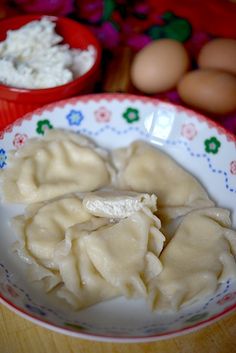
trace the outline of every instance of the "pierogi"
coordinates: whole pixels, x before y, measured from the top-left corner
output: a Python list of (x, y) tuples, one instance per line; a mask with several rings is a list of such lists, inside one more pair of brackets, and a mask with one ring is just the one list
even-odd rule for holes
[(43, 282), (46, 291), (54, 290), (57, 296), (65, 300), (76, 309), (81, 309), (118, 296), (124, 296), (128, 298), (145, 298), (153, 310), (175, 310), (215, 291), (219, 284), (230, 278), (236, 280), (236, 232), (230, 229), (231, 224), (229, 211), (216, 207), (201, 184), (168, 155), (162, 151), (143, 141), (135, 141), (125, 148), (120, 148), (109, 152), (96, 145), (88, 138), (73, 132), (58, 129), (47, 132), (42, 139), (34, 138), (17, 151), (11, 153), (8, 166), (1, 174), (3, 200), (7, 202), (27, 204), (24, 214), (14, 218), (12, 222), (18, 237), (14, 249), (29, 268), (29, 279)]
[[(124, 295), (128, 297), (147, 297), (147, 283), (161, 271), (162, 267), (160, 261), (158, 260), (159, 254), (163, 247), (164, 239), (163, 235), (159, 232), (157, 227), (152, 218), (141, 212), (136, 212), (125, 219), (117, 220), (116, 223), (111, 223), (108, 218), (97, 218), (93, 217), (90, 221), (71, 227), (65, 234), (65, 240), (58, 244), (55, 253), (55, 260), (58, 264), (64, 285), (58, 292), (58, 295), (66, 300), (75, 307), (80, 308), (120, 295)], [(153, 237), (155, 243), (157, 243), (156, 247), (149, 248), (149, 238)]]
[(172, 238), (161, 254), (160, 259), (164, 270), (149, 284), (149, 301), (153, 309), (177, 309), (182, 305), (193, 301), (200, 297), (212, 294), (217, 289), (217, 285), (229, 279), (236, 279), (236, 264), (235, 260), (236, 252), (236, 232), (230, 229), (231, 223), (228, 210), (219, 208), (207, 208), (199, 210), (193, 211), (184, 217)]
[(43, 280), (46, 290), (50, 290), (61, 281), (58, 265), (54, 260), (54, 253), (57, 244), (64, 239), (66, 229), (76, 224), (88, 221), (92, 216), (83, 209), (81, 200), (75, 195), (68, 195), (68, 196), (47, 202), (34, 204), (27, 207), (24, 215), (18, 216), (13, 219), (12, 223), (19, 239), (14, 245), (14, 249), (23, 261), (30, 265), (30, 278), (33, 280)]
[(166, 218), (173, 218), (185, 214), (194, 208), (207, 207), (215, 205), (209, 198), (207, 193), (197, 180), (189, 173), (177, 164), (170, 156), (147, 143), (142, 141), (135, 141), (127, 148), (116, 149), (112, 151), (112, 160), (117, 170), (116, 179), (115, 183), (118, 188), (140, 192), (155, 193), (158, 198), (158, 212)]
[(85, 239), (89, 233), (109, 223), (108, 219), (92, 217), (90, 221), (75, 225), (67, 230), (65, 234), (65, 238), (62, 242), (58, 244), (55, 250), (55, 260), (58, 265), (62, 281), (62, 286), (57, 291), (57, 295), (65, 300), (75, 308), (80, 309), (117, 296), (121, 294), (119, 290), (104, 279), (94, 266), (89, 256), (86, 248)]
[[(104, 202), (112, 207), (115, 212), (105, 213), (100, 217), (96, 217), (83, 206), (85, 200), (89, 201), (90, 207), (94, 210), (93, 203), (98, 199), (92, 194), (73, 194), (49, 201), (28, 206), (25, 215), (16, 217), (13, 223), (20, 239), (15, 245), (15, 249), (22, 260), (30, 265), (30, 279), (35, 280), (42, 280), (47, 291), (59, 286), (56, 290), (57, 295), (65, 300), (76, 308), (83, 308), (101, 301), (109, 299), (119, 295), (125, 295), (129, 297), (140, 297), (147, 296), (147, 286), (150, 280), (159, 274), (162, 269), (161, 263), (158, 259), (164, 244), (165, 238), (159, 230), (161, 225), (160, 221), (153, 213), (156, 209), (156, 195), (132, 193), (127, 195), (123, 193), (119, 195), (111, 191), (101, 193)], [(121, 207), (126, 205), (127, 199), (129, 207)], [(110, 195), (106, 200), (105, 194)], [(120, 204), (120, 212), (117, 212)]]
[(70, 192), (86, 192), (98, 189), (110, 183), (111, 177), (112, 169), (108, 162), (106, 151), (96, 147), (94, 143), (88, 139), (78, 134), (61, 130), (48, 130), (42, 139), (36, 138), (29, 139), (21, 149), (12, 153), (9, 159), (9, 167), (2, 171), (2, 189), (3, 197), (6, 202), (24, 203), (27, 204), (51, 199)]

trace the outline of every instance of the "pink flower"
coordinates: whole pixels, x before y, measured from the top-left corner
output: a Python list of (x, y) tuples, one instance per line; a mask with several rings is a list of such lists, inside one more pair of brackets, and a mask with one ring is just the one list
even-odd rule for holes
[(193, 140), (197, 134), (197, 130), (194, 124), (190, 123), (188, 124), (183, 124), (181, 130), (181, 135), (189, 140)]
[(108, 122), (111, 120), (111, 112), (104, 107), (101, 107), (94, 112), (95, 118), (96, 121), (99, 122), (103, 123)]
[(236, 175), (236, 160), (232, 160), (234, 161), (231, 161), (230, 166), (230, 172), (234, 175)]
[(14, 136), (13, 143), (14, 147), (18, 149), (19, 148), (23, 146), (28, 137), (26, 134), (22, 134), (19, 133), (15, 134), (15, 138)]
[(234, 300), (236, 296), (236, 292), (231, 293), (227, 294), (226, 294), (223, 298), (216, 302), (218, 303), (216, 304), (223, 305), (228, 302), (233, 300), (233, 298)]

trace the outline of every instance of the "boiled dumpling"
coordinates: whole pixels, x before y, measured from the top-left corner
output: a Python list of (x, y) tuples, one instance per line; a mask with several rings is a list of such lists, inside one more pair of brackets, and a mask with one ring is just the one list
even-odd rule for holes
[(194, 177), (177, 164), (172, 158), (163, 152), (142, 141), (134, 141), (128, 148), (124, 148), (113, 150), (112, 155), (113, 162), (118, 172), (116, 181), (116, 185), (121, 189), (132, 190), (142, 192), (155, 193), (158, 198), (158, 205), (159, 215), (162, 215), (173, 218), (186, 213), (193, 208), (197, 208), (209, 206), (213, 206), (213, 202), (209, 200), (207, 193)]
[[(15, 247), (18, 254), (29, 265), (30, 280), (42, 280), (47, 291), (54, 288), (58, 296), (64, 299), (75, 307), (80, 309), (119, 295), (134, 296), (146, 296), (146, 288), (151, 279), (158, 275), (162, 268), (161, 264), (158, 258), (162, 250), (165, 238), (159, 230), (161, 226), (160, 221), (153, 213), (156, 209), (156, 195), (109, 191), (86, 194), (71, 194), (49, 201), (33, 204), (27, 207), (24, 215), (15, 217), (14, 224), (20, 238)], [(96, 218), (91, 210), (95, 209), (90, 205), (96, 204), (97, 199), (104, 207), (102, 217), (97, 216), (97, 212), (102, 212), (101, 204), (95, 211)], [(98, 252), (101, 252), (101, 260), (96, 258)], [(115, 269), (114, 277), (112, 273)]]
[(9, 160), (9, 166), (2, 173), (2, 191), (4, 199), (8, 202), (27, 203), (37, 202), (47, 200), (68, 193), (76, 191), (80, 192), (91, 191), (110, 183), (112, 168), (108, 165), (106, 152), (98, 148), (88, 139), (75, 133), (62, 130), (49, 130), (42, 139), (34, 138), (30, 139), (22, 148), (17, 151), (13, 152)]
[(193, 211), (185, 216), (174, 235), (172, 239), (165, 248), (160, 256), (160, 260), (163, 266), (163, 271), (154, 279), (150, 282), (149, 291), (149, 298), (152, 308), (157, 309), (176, 309), (183, 305), (203, 296), (214, 293), (218, 284), (230, 278), (236, 278), (236, 264), (235, 260), (236, 250), (236, 232), (228, 228), (231, 224), (228, 211), (220, 208), (207, 208), (201, 210)]
[(164, 237), (159, 230), (159, 219), (157, 222), (143, 212), (139, 211), (134, 213), (125, 219), (121, 219), (118, 223), (102, 227), (90, 233), (84, 239), (85, 244), (88, 255), (96, 269), (106, 281), (119, 290), (124, 295), (128, 297), (146, 297), (146, 282), (158, 274), (161, 270), (162, 266), (158, 258), (164, 242)]
[(83, 199), (83, 205), (85, 209), (91, 214), (95, 216), (102, 217), (115, 218), (119, 219), (128, 217), (133, 213), (141, 210), (148, 209), (153, 212), (157, 210), (157, 199), (156, 195), (152, 194), (152, 195), (142, 193), (138, 193), (129, 191), (115, 190), (109, 189), (111, 190), (103, 190), (90, 193), (85, 195)]
[(97, 218), (93, 217), (90, 221), (76, 225), (67, 230), (65, 238), (57, 247), (55, 253), (55, 260), (58, 264), (63, 283), (63, 286), (57, 290), (57, 295), (65, 300), (74, 307), (78, 309), (84, 308), (99, 302), (113, 298), (121, 294), (119, 290), (106, 281), (96, 269), (89, 258), (86, 247), (85, 239), (89, 233), (109, 223), (109, 220), (104, 218)]
[(89, 221), (73, 226), (66, 231), (65, 239), (57, 245), (55, 253), (54, 259), (58, 266), (61, 277), (64, 284), (57, 292), (58, 296), (64, 299), (77, 308), (83, 308), (113, 297), (123, 295), (135, 297), (142, 297), (146, 296), (147, 283), (153, 278), (158, 275), (162, 268), (161, 264), (158, 258), (163, 247), (164, 237), (159, 230), (159, 221), (156, 217), (156, 223), (153, 218), (140, 211), (134, 213), (127, 218), (115, 221), (116, 223), (108, 218), (100, 217), (92, 217)]
[[(32, 138), (19, 150), (9, 154), (9, 166), (1, 172), (2, 193), (6, 201), (30, 204), (26, 209), (24, 215), (16, 217), (13, 222), (20, 240), (13, 246), (23, 261), (29, 265), (29, 279), (42, 281), (47, 291), (54, 289), (55, 293), (77, 309), (84, 308), (99, 302), (123, 295), (132, 298), (146, 298), (153, 309), (176, 309), (216, 290), (218, 284), (230, 278), (236, 278), (236, 233), (230, 229), (229, 211), (214, 207), (206, 192), (196, 179), (177, 164), (170, 156), (146, 143), (139, 141), (133, 142), (129, 147), (112, 151), (111, 155), (97, 146), (86, 137), (79, 134), (58, 129), (48, 131), (42, 139)], [(116, 167), (116, 173), (110, 163)]]
[[(61, 242), (64, 238), (66, 229), (75, 224), (87, 221), (91, 218), (91, 215), (83, 209), (81, 200), (75, 195), (69, 195), (66, 197), (48, 202), (35, 204), (27, 207), (25, 215), (16, 217), (13, 221), (13, 224), (19, 236), (19, 240), (14, 247), (18, 254), (24, 261), (33, 265), (30, 269), (32, 279), (40, 279), (50, 277), (50, 281), (54, 282), (54, 274), (59, 281), (61, 276), (55, 271), (58, 271), (58, 267), (54, 260), (54, 252), (57, 244)], [(48, 285), (51, 289), (52, 284)], [(48, 278), (45, 282), (49, 282)]]

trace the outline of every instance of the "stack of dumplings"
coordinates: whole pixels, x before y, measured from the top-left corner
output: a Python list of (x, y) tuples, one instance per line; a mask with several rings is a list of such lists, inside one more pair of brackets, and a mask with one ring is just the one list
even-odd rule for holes
[(30, 281), (42, 281), (46, 292), (54, 291), (56, 295), (77, 309), (82, 309), (100, 302), (121, 296), (128, 298), (145, 298), (152, 310), (178, 310), (181, 306), (189, 304), (202, 297), (215, 292), (219, 284), (230, 278), (236, 279), (236, 232), (231, 229), (230, 213), (226, 210), (216, 207), (204, 189), (195, 178), (181, 167), (168, 155), (143, 141), (135, 141), (129, 146), (108, 152), (98, 146), (87, 137), (64, 130), (49, 130), (42, 139), (31, 138), (17, 151), (12, 151), (7, 168), (1, 172), (2, 194), (4, 202), (25, 204), (25, 213), (16, 217), (11, 221), (19, 240), (14, 245), (14, 250), (23, 261), (28, 264)]

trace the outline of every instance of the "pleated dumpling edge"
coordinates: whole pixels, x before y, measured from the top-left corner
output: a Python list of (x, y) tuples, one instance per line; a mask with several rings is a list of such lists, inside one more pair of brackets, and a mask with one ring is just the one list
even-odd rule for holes
[(156, 194), (158, 198), (158, 207), (159, 215), (164, 219), (175, 218), (187, 213), (195, 208), (210, 207), (214, 206), (214, 202), (210, 200), (209, 196), (197, 179), (189, 173), (183, 168), (167, 154), (159, 149), (144, 141), (133, 141), (128, 147), (112, 150), (112, 161), (117, 171), (115, 184), (118, 188), (132, 191), (152, 193)]
[(161, 254), (160, 259), (163, 266), (163, 272), (149, 283), (149, 296), (148, 300), (150, 305), (153, 309), (164, 310), (178, 310), (181, 306), (190, 304), (202, 297), (213, 294), (216, 290), (219, 284), (224, 282), (229, 279), (236, 280), (236, 232), (230, 228), (231, 224), (228, 210), (220, 208), (207, 208), (199, 210), (195, 210), (184, 216), (174, 235)]
[(27, 204), (51, 199), (70, 192), (89, 192), (100, 188), (111, 183), (114, 173), (113, 169), (109, 162), (108, 152), (101, 148), (96, 146), (90, 139), (77, 133), (68, 131), (61, 129), (54, 129), (46, 132), (42, 138), (31, 138), (19, 150), (11, 152), (9, 156), (8, 166), (1, 173), (2, 192), (3, 200), (7, 202), (19, 203), (23, 203)]

